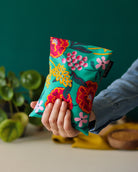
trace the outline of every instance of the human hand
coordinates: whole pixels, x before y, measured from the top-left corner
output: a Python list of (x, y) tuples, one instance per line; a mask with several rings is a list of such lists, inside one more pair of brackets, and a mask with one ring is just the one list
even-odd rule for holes
[[(42, 123), (48, 130), (53, 132), (54, 135), (61, 135), (63, 137), (73, 137), (77, 136), (80, 132), (72, 127), (71, 122), (71, 112), (68, 108), (67, 110), (67, 102), (60, 100), (62, 99), (57, 99), (54, 104), (50, 103), (47, 105), (42, 117)], [(90, 116), (89, 121), (91, 121), (95, 120), (95, 116), (93, 112), (91, 112)], [(35, 102), (31, 102), (31, 107), (34, 108), (37, 102), (36, 100)]]
[[(78, 135), (79, 133), (79, 131), (73, 128), (71, 124), (71, 112), (68, 108), (67, 110), (67, 102), (60, 100), (62, 99), (57, 99), (54, 104), (50, 103), (47, 105), (41, 119), (43, 125), (50, 131), (52, 131), (54, 135), (61, 135), (63, 137), (74, 137)], [(31, 107), (34, 108), (37, 102), (31, 102)]]

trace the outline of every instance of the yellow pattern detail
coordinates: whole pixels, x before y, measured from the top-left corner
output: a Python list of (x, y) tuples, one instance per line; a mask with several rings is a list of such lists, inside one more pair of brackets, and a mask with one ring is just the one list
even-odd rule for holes
[(101, 47), (96, 47), (94, 48), (87, 48), (90, 49), (101, 49)]
[(94, 53), (92, 54), (99, 55), (111, 55), (113, 53)]
[(51, 77), (52, 73), (51, 66), (49, 63), (49, 69), (50, 73), (47, 75), (46, 82), (46, 87), (49, 88)]
[(48, 88), (50, 84), (51, 76), (51, 74), (48, 74), (46, 80), (46, 87)]
[(54, 63), (50, 58), (49, 60), (54, 66), (55, 67), (56, 67)]
[[(103, 52), (111, 51), (111, 50), (104, 48), (100, 47), (97, 47), (93, 48), (87, 48), (90, 49), (103, 49), (105, 51)], [(108, 55), (107, 53), (106, 55)], [(98, 55), (99, 55), (99, 54), (98, 53)]]
[(72, 84), (72, 80), (70, 78), (69, 72), (65, 70), (67, 69), (63, 66), (65, 65), (58, 64), (58, 66), (55, 66), (55, 67), (52, 71), (53, 76), (57, 78), (55, 79), (61, 83), (59, 84), (63, 84), (65, 87), (70, 86), (71, 88)]
[(104, 52), (111, 51), (111, 50), (104, 48), (103, 47), (104, 51)]

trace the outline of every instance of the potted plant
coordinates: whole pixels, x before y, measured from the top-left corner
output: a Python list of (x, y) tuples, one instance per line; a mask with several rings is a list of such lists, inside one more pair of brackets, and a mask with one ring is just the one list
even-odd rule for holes
[(27, 125), (29, 122), (35, 125), (42, 127), (41, 120), (37, 118), (28, 118), (28, 114), (30, 113), (32, 109), (30, 107), (29, 102), (38, 99), (41, 92), (42, 91), (45, 80), (45, 78), (36, 71), (34, 70), (28, 70), (20, 73), (19, 77), (16, 76), (14, 72), (10, 71), (6, 74), (4, 66), (0, 67), (0, 137), (3, 141), (10, 142), (24, 135), (25, 130)]

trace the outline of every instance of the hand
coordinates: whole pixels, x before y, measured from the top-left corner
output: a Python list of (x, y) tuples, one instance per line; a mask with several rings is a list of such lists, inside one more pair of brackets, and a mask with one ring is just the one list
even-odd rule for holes
[[(71, 112), (68, 108), (67, 110), (67, 102), (60, 100), (62, 99), (57, 99), (54, 104), (50, 103), (47, 105), (42, 117), (42, 123), (48, 130), (53, 132), (54, 135), (61, 135), (63, 137), (74, 137), (78, 135), (80, 131), (77, 130), (72, 127), (71, 122)], [(31, 107), (34, 108), (37, 102), (31, 102)]]
[[(77, 130), (72, 127), (71, 122), (71, 112), (68, 108), (67, 110), (67, 102), (60, 100), (62, 99), (57, 99), (54, 104), (50, 103), (47, 105), (42, 117), (42, 123), (48, 130), (53, 132), (54, 135), (61, 135), (63, 137), (74, 137), (78, 135), (80, 131)], [(95, 116), (93, 112), (91, 112), (90, 116), (89, 121), (95, 120)], [(37, 102), (32, 102), (31, 105), (32, 108), (34, 108)]]

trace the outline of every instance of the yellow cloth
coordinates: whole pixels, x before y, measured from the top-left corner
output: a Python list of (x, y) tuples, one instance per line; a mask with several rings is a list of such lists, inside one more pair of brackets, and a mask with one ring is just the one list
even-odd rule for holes
[[(65, 143), (72, 144), (72, 147), (82, 148), (89, 149), (93, 149), (106, 150), (110, 150), (114, 149), (110, 147), (107, 141), (107, 135), (111, 132), (115, 130), (122, 129), (133, 129), (138, 130), (138, 123), (123, 123), (125, 124), (120, 124), (114, 125), (109, 128), (107, 132), (106, 132), (102, 135), (99, 134), (99, 135), (94, 134), (90, 133), (89, 132), (89, 136), (87, 136), (82, 133), (80, 133), (77, 137), (71, 138), (64, 138), (60, 136), (56, 136), (54, 135), (52, 136), (52, 140), (57, 143)], [(138, 151), (138, 148), (137, 149)]]

